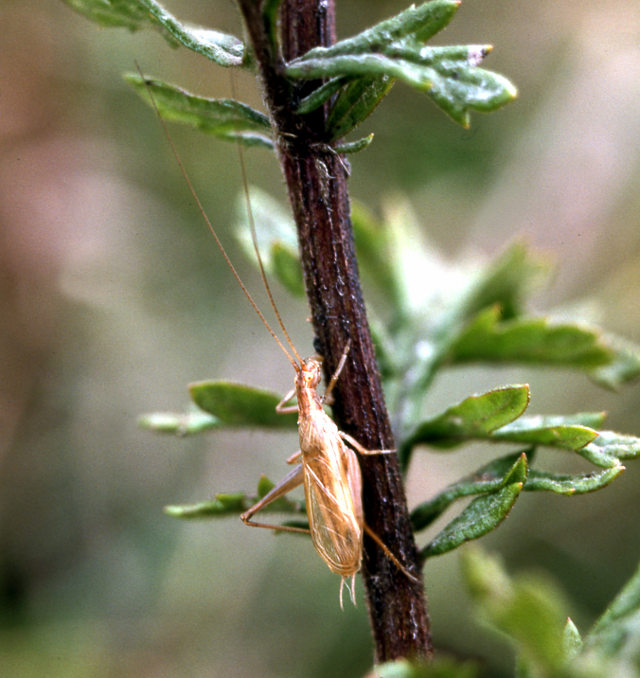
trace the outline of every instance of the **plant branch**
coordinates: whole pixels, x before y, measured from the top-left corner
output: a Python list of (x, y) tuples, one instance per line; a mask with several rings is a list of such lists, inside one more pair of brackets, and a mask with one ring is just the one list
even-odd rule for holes
[[(295, 115), (296, 103), (318, 84), (309, 82), (293, 83), (284, 77), (284, 60), (291, 60), (313, 47), (335, 43), (334, 0), (284, 0), (280, 12), (281, 54), (276, 48), (263, 13), (263, 4), (254, 0), (239, 0), (262, 79), (265, 97), (275, 130), (276, 144), (298, 231), (304, 275), (315, 334), (315, 348), (324, 358), (325, 375), (333, 372), (348, 342), (351, 346), (349, 357), (335, 390), (334, 417), (339, 427), (370, 449), (389, 449), (395, 446), (386, 408), (360, 286), (352, 233), (346, 168), (341, 158), (327, 146), (325, 135), (326, 109), (321, 108), (306, 116)], [(421, 581), (412, 581), (396, 567), (372, 539), (365, 537), (362, 572), (378, 662), (409, 656), (424, 657), (432, 653), (425, 597)], [(410, 525), (397, 455), (374, 455), (360, 458), (363, 480), (363, 500), (367, 524), (409, 570), (419, 575), (418, 555)]]

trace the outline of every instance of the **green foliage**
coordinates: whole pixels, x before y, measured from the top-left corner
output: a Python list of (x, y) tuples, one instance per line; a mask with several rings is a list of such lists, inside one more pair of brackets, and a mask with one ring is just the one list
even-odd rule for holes
[[(289, 63), (286, 72), (291, 77), (305, 79), (332, 78), (331, 85), (323, 85), (320, 91), (304, 100), (302, 111), (309, 111), (331, 96), (341, 83), (346, 86), (336, 102), (339, 111), (329, 128), (332, 139), (338, 138), (365, 119), (391, 87), (393, 80), (398, 79), (425, 93), (457, 122), (466, 127), (470, 124), (469, 110), (493, 111), (516, 97), (516, 88), (503, 76), (477, 67), (491, 50), (490, 45), (478, 45), (443, 47), (427, 47), (424, 43), (448, 24), (459, 5), (458, 0), (433, 0), (417, 7), (413, 6), (401, 13), (351, 38), (341, 41), (330, 47), (317, 47)], [(343, 114), (345, 109), (349, 111), (348, 117)]]
[[(413, 6), (397, 15), (328, 48), (316, 48), (287, 64), (285, 71), (290, 79), (329, 79), (299, 103), (298, 114), (310, 113), (333, 96), (327, 124), (327, 140), (336, 142), (364, 121), (388, 93), (397, 78), (427, 94), (437, 105), (457, 122), (466, 127), (470, 124), (470, 111), (493, 111), (516, 97), (516, 89), (505, 77), (478, 67), (492, 48), (488, 45), (429, 47), (425, 43), (448, 24), (459, 6), (459, 0), (432, 0), (417, 7)], [(223, 67), (247, 67), (252, 65), (252, 57), (243, 42), (234, 36), (214, 30), (191, 26), (179, 20), (154, 0), (63, 0), (71, 7), (102, 26), (125, 27), (133, 31), (149, 28), (159, 31), (173, 47), (183, 46)], [(148, 85), (156, 97), (161, 115), (169, 120), (190, 124), (224, 139), (240, 141), (244, 144), (272, 148), (269, 123), (266, 117), (240, 102), (202, 98), (165, 82), (149, 79)], [(272, 27), (272, 41), (277, 44), (276, 32), (278, 1), (270, 1), (263, 7), (266, 23)], [(372, 137), (367, 135), (357, 142), (345, 146), (337, 143), (339, 153), (357, 152), (367, 147)], [(145, 82), (137, 75), (127, 75), (127, 81), (148, 100), (148, 95), (144, 93)]]
[[(476, 547), (465, 549), (461, 559), (463, 575), (468, 592), (475, 605), (477, 617), (500, 638), (512, 646), (516, 654), (518, 678), (638, 678), (640, 674), (640, 567), (600, 618), (583, 638), (572, 619), (567, 617), (568, 606), (562, 593), (553, 582), (537, 573), (524, 573), (514, 577), (508, 574), (497, 557), (486, 554)], [(460, 662), (446, 658), (439, 658), (436, 662), (425, 664), (403, 660), (384, 664), (376, 668), (376, 674), (382, 678), (446, 678), (473, 677), (480, 674), (478, 667), (469, 662)]]
[[(471, 268), (450, 264), (425, 240), (408, 204), (388, 204), (382, 221), (355, 204), (353, 223), (360, 268), (377, 296), (379, 308), (372, 325), (388, 399), (397, 424), (400, 458), (405, 471), (421, 448), (447, 454), (474, 441), (518, 448), (487, 462), (415, 507), (410, 516), (415, 530), (425, 530), (457, 500), (472, 499), (421, 551), (422, 560), (450, 551), (495, 529), (508, 515), (523, 491), (545, 491), (570, 496), (604, 488), (624, 471), (623, 461), (639, 457), (640, 438), (602, 429), (603, 413), (526, 415), (530, 394), (528, 385), (499, 386), (484, 393), (471, 395), (435, 415), (425, 416), (423, 402), (435, 378), (461, 363), (522, 364), (580, 371), (599, 384), (615, 389), (640, 375), (640, 347), (591, 326), (528, 311), (527, 301), (546, 267), (521, 243), (512, 244), (493, 262), (475, 262)], [(465, 127), (470, 124), (470, 111), (492, 111), (514, 99), (517, 90), (505, 77), (479, 67), (492, 48), (488, 45), (429, 46), (425, 43), (448, 24), (459, 6), (458, 0), (434, 0), (408, 9), (331, 47), (318, 47), (284, 65), (283, 71), (292, 86), (298, 79), (323, 81), (297, 107), (302, 116), (329, 102), (326, 140), (334, 152), (355, 152), (369, 146), (371, 135), (343, 145), (339, 140), (362, 123), (399, 80), (423, 92), (452, 119)], [(601, 677), (613, 675), (637, 676), (640, 658), (640, 570), (583, 640), (574, 624), (565, 620), (561, 595), (549, 583), (532, 577), (509, 578), (496, 560), (467, 549), (463, 562), (466, 581), (483, 621), (508, 637), (517, 650), (519, 676)], [(143, 416), (140, 424), (155, 431), (183, 435), (224, 427), (255, 427), (294, 430), (296, 415), (276, 415), (278, 395), (258, 388), (221, 381), (192, 383), (190, 393), (196, 408), (184, 414), (159, 413)], [(253, 59), (243, 42), (230, 34), (185, 25), (153, 0), (64, 0), (69, 6), (103, 26), (156, 30), (173, 46), (184, 46), (222, 67), (250, 67)], [(125, 78), (146, 101), (152, 93), (160, 115), (167, 120), (189, 124), (218, 138), (274, 149), (268, 117), (237, 100), (203, 98), (169, 83), (133, 74)], [(265, 194), (250, 192), (266, 269), (295, 296), (304, 292), (295, 238), (288, 215)], [(255, 497), (242, 492), (218, 494), (211, 500), (193, 505), (167, 507), (167, 514), (183, 518), (228, 516), (244, 512), (274, 485), (262, 477)], [(475, 667), (445, 661), (424, 667), (398, 661), (378, 668), (383, 678), (419, 678), (423, 676), (475, 676)], [(599, 469), (591, 473), (553, 473), (534, 467), (540, 447), (579, 455)], [(273, 46), (277, 46), (277, 0), (268, 0), (262, 8)], [(284, 497), (269, 506), (268, 510), (304, 517), (304, 505)], [(247, 232), (247, 214), (239, 210), (237, 231), (250, 256), (256, 259)]]
[(132, 31), (149, 28), (159, 31), (172, 47), (183, 46), (225, 67), (245, 65), (248, 61), (247, 52), (243, 43), (234, 36), (213, 30), (190, 26), (180, 21), (155, 0), (62, 0), (72, 8), (98, 24), (108, 27), (125, 27)]
[[(196, 519), (237, 515), (247, 510), (264, 496), (274, 487), (274, 483), (263, 475), (259, 478), (256, 495), (251, 496), (241, 492), (216, 494), (213, 499), (188, 505), (169, 505), (165, 507), (165, 513), (173, 517), (184, 519)], [(303, 502), (294, 501), (285, 496), (279, 498), (264, 508), (263, 512), (299, 514), (306, 517), (306, 509)]]
[(640, 567), (589, 632), (583, 638), (573, 621), (566, 616), (568, 607), (561, 592), (550, 582), (537, 575), (525, 574), (512, 578), (506, 573), (498, 559), (475, 549), (465, 551), (462, 559), (463, 573), (470, 593), (476, 605), (479, 617), (513, 645), (518, 657), (518, 675), (545, 678), (609, 678), (613, 676), (637, 678), (640, 674)]
[[(503, 455), (462, 477), (413, 509), (411, 517), (415, 531), (425, 530), (453, 503), (473, 496), (472, 502), (426, 544), (421, 553), (423, 559), (446, 553), (493, 530), (506, 518), (523, 491), (544, 491), (567, 496), (579, 495), (606, 487), (624, 471), (623, 460), (636, 458), (640, 453), (640, 438), (601, 429), (606, 415), (601, 412), (582, 412), (570, 415), (526, 415), (531, 396), (527, 385), (500, 386), (485, 393), (471, 395), (439, 414), (424, 418), (421, 403), (434, 376), (464, 360), (532, 363), (581, 370), (588, 375), (619, 360), (619, 341), (593, 327), (567, 323), (553, 323), (544, 316), (530, 316), (526, 309), (527, 292), (545, 269), (518, 242), (495, 260), (467, 274), (463, 269), (447, 273), (434, 248), (421, 248), (418, 230), (407, 210), (389, 209), (390, 223), (383, 226), (361, 207), (354, 206), (354, 230), (362, 273), (374, 284), (382, 302), (392, 309), (390, 321), (376, 333), (386, 386), (402, 435), (397, 448), (405, 470), (416, 452), (425, 447), (446, 454), (474, 441), (520, 446), (521, 450)], [(279, 399), (276, 395), (219, 381), (190, 387), (197, 405), (215, 417), (215, 425), (240, 426), (293, 427), (294, 416), (286, 423), (272, 411)], [(251, 189), (251, 203), (261, 225), (259, 249), (266, 254), (265, 265), (293, 294), (301, 291), (301, 276), (293, 244), (293, 226), (289, 217), (267, 195)], [(556, 473), (535, 467), (536, 450), (541, 447), (575, 453), (600, 469), (590, 473)], [(248, 229), (245, 201), (239, 203), (237, 227), (247, 252), (256, 260)], [(434, 276), (431, 288), (424, 286), (422, 270), (443, 270), (443, 276)], [(276, 262), (278, 251), (287, 252), (286, 277)], [(637, 357), (640, 351), (625, 342), (625, 351)], [(161, 418), (157, 430), (171, 430)], [(419, 278), (422, 286), (416, 290), (414, 282)]]
[(375, 674), (378, 678), (474, 678), (479, 675), (477, 668), (472, 662), (459, 663), (445, 657), (437, 656), (434, 661), (418, 663), (405, 659), (385, 663), (376, 667)]
[(189, 389), (192, 399), (197, 406), (217, 419), (220, 425), (235, 427), (260, 427), (278, 429), (295, 429), (297, 416), (293, 414), (279, 415), (275, 409), (281, 399), (278, 395), (269, 391), (248, 386), (224, 381), (202, 381), (190, 385)]
[(271, 127), (268, 117), (247, 105), (232, 99), (214, 99), (197, 96), (175, 86), (156, 79), (142, 78), (138, 73), (127, 73), (125, 79), (146, 102), (151, 103), (151, 93), (156, 104), (159, 113), (164, 119), (175, 122), (190, 124), (204, 132), (212, 134), (223, 140), (239, 142), (247, 146), (261, 146), (272, 149), (273, 143), (270, 137)]
[(528, 472), (528, 467), (526, 455), (522, 454), (493, 491), (485, 493), (475, 499), (428, 544), (421, 551), (421, 556), (423, 560), (431, 556), (443, 554), (456, 548), (466, 542), (483, 536), (497, 527), (507, 516), (519, 495), (525, 483)]

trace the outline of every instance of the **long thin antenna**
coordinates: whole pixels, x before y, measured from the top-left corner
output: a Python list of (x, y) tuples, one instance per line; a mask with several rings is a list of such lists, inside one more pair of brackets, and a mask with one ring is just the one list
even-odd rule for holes
[[(137, 61), (135, 63), (138, 72), (143, 82), (147, 87), (147, 92), (170, 148), (193, 199), (197, 206), (224, 259), (251, 306), (269, 332), (297, 372), (300, 367), (274, 331), (243, 282), (225, 249), (197, 194), (166, 125), (161, 115), (154, 95), (149, 85), (151, 81), (145, 77)], [(298, 353), (294, 350), (295, 357), (299, 359)], [(287, 335), (288, 343), (292, 346), (291, 341)]]
[[(254, 217), (250, 198), (245, 159), (240, 142), (237, 142), (237, 149), (242, 178), (243, 189), (247, 207), (247, 213), (253, 246), (257, 259), (260, 273), (263, 284), (271, 306), (288, 345), (301, 365), (303, 361), (297, 351), (284, 324), (283, 320), (275, 302), (270, 285), (267, 278), (258, 244)], [(233, 99), (237, 100), (237, 95), (235, 81), (230, 71), (230, 82)]]

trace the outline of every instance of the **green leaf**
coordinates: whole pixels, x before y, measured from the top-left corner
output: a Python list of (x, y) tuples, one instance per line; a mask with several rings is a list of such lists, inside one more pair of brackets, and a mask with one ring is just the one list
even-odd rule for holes
[(618, 464), (601, 472), (585, 474), (562, 474), (552, 473), (531, 469), (525, 487), (525, 491), (548, 491), (558, 494), (569, 496), (588, 493), (605, 487), (618, 477), (625, 470), (624, 466)]
[(345, 154), (352, 154), (365, 149), (371, 144), (374, 138), (374, 134), (370, 132), (370, 134), (354, 141), (336, 144), (333, 148), (336, 153)]
[(383, 46), (408, 37), (424, 42), (444, 28), (450, 21), (460, 5), (460, 0), (433, 0), (417, 6), (412, 6), (395, 16), (381, 22), (351, 38), (346, 39), (326, 48), (320, 47), (312, 49), (296, 61), (311, 59), (321, 55), (329, 57), (343, 55), (363, 54), (380, 49)]
[(598, 330), (574, 324), (555, 323), (546, 318), (518, 318), (501, 323), (501, 310), (497, 305), (479, 313), (475, 318), (460, 334), (450, 347), (450, 361), (460, 363), (479, 361), (504, 362), (524, 362), (551, 365), (558, 365), (589, 370), (610, 363), (613, 357), (612, 351), (606, 346)]
[[(258, 484), (257, 496), (249, 496), (242, 492), (216, 494), (212, 500), (182, 505), (169, 505), (164, 508), (165, 514), (182, 519), (196, 519), (237, 515), (246, 511), (264, 496), (276, 485), (262, 474)], [(289, 499), (287, 496), (283, 496), (264, 507), (260, 512), (306, 514), (306, 510), (303, 502)]]
[[(420, 504), (411, 511), (411, 520), (414, 530), (418, 531), (426, 528), (456, 501), (469, 496), (492, 493), (502, 488), (511, 469), (523, 453), (517, 452), (496, 459), (481, 467), (474, 472), (451, 484), (431, 499)], [(567, 496), (578, 495), (598, 490), (609, 484), (625, 470), (623, 466), (619, 464), (600, 472), (585, 474), (561, 474), (542, 471), (529, 466), (529, 470), (524, 487), (524, 491), (546, 491)], [(526, 450), (527, 463), (531, 465), (534, 454), (534, 450)]]
[(171, 505), (165, 506), (164, 511), (167, 515), (178, 518), (185, 519), (193, 519), (213, 517), (218, 517), (243, 513), (251, 506), (251, 500), (242, 492), (230, 494), (216, 494), (213, 500), (200, 502), (192, 504), (178, 505)]
[(171, 433), (179, 436), (183, 436), (197, 434), (207, 430), (219, 427), (221, 423), (217, 418), (207, 413), (195, 409), (185, 413), (163, 412), (156, 412), (143, 415), (138, 419), (138, 423), (141, 427), (161, 433)]
[(640, 566), (606, 611), (596, 623), (584, 640), (584, 650), (589, 653), (595, 653), (600, 656), (615, 658), (622, 662), (627, 661), (638, 666), (640, 662)]
[(297, 419), (297, 413), (280, 415), (274, 410), (281, 398), (273, 392), (226, 381), (204, 381), (190, 384), (189, 388), (192, 399), (198, 407), (219, 419), (221, 425), (237, 427), (261, 427), (277, 429), (291, 429), (295, 427)]
[[(448, 486), (432, 499), (419, 504), (411, 513), (411, 520), (414, 530), (418, 531), (426, 528), (437, 518), (456, 500), (473, 495), (488, 494), (503, 488), (514, 466), (524, 453), (516, 452), (492, 461), (478, 469), (473, 473)], [(530, 469), (529, 478), (532, 471)]]
[(529, 672), (525, 675), (546, 676), (570, 676), (575, 674), (565, 672), (565, 646), (566, 605), (560, 592), (548, 581), (536, 575), (529, 574), (510, 579), (497, 558), (487, 555), (476, 549), (465, 549), (462, 555), (463, 575), (481, 616), (488, 623), (511, 640), (519, 655), (520, 663), (525, 665)]
[(240, 102), (230, 99), (214, 99), (197, 96), (174, 85), (156, 79), (142, 78), (138, 73), (129, 73), (124, 76), (126, 80), (146, 102), (152, 104), (149, 91), (150, 89), (159, 113), (164, 119), (174, 122), (189, 124), (203, 131), (214, 135), (224, 140), (240, 142), (248, 146), (261, 146), (273, 149), (273, 143), (270, 137), (271, 127), (267, 116)]
[(628, 382), (640, 376), (640, 346), (629, 341), (608, 333), (603, 333), (602, 340), (612, 353), (611, 361), (607, 364), (592, 371), (589, 376), (597, 383), (608, 388), (615, 389)]
[(327, 128), (331, 140), (339, 139), (347, 134), (369, 116), (391, 89), (394, 83), (393, 79), (384, 75), (376, 78), (359, 78), (347, 82), (340, 92), (330, 111), (327, 123)]
[(577, 450), (579, 454), (592, 463), (603, 468), (613, 468), (619, 464), (619, 460), (626, 459), (634, 459), (638, 457), (640, 453), (640, 438), (630, 435), (622, 434), (612, 431), (600, 431), (598, 437), (583, 448)]
[(71, 8), (93, 21), (103, 26), (110, 27), (125, 27), (132, 31), (143, 27), (149, 18), (143, 5), (135, 0), (62, 0)]
[[(302, 274), (298, 251), (296, 229), (289, 211), (267, 193), (251, 185), (249, 192), (249, 202), (255, 223), (260, 226), (256, 230), (258, 246), (265, 271), (269, 274), (276, 276), (289, 292), (297, 296), (302, 296), (304, 289), (301, 284)], [(238, 239), (246, 255), (257, 265), (257, 259), (251, 233), (246, 196), (238, 195), (235, 207), (235, 228)]]
[(448, 552), (471, 540), (477, 539), (495, 529), (508, 515), (515, 502), (520, 494), (527, 476), (527, 461), (525, 455), (521, 455), (504, 479), (503, 487), (493, 492), (476, 498), (427, 545), (420, 552), (423, 559)]
[(100, 25), (114, 27), (125, 27), (133, 31), (145, 28), (153, 28), (159, 31), (172, 46), (181, 45), (225, 67), (245, 65), (249, 60), (243, 42), (234, 36), (217, 31), (188, 25), (181, 22), (154, 0), (63, 0), (72, 8)]
[(315, 110), (321, 106), (342, 88), (346, 83), (350, 82), (350, 78), (338, 77), (329, 80), (322, 84), (301, 100), (296, 109), (296, 113), (300, 115), (305, 115)]
[(583, 424), (582, 421), (595, 422), (600, 421), (603, 415), (599, 413), (586, 413), (570, 416), (524, 416), (492, 433), (491, 438), (496, 441), (502, 441), (547, 446), (576, 451), (585, 446), (598, 437), (598, 432)]
[[(460, 3), (449, 0), (434, 0), (417, 7), (413, 7), (351, 38), (341, 41), (330, 47), (316, 47), (288, 64), (286, 70), (290, 77), (306, 79), (327, 78), (356, 82), (354, 92), (345, 95), (345, 101), (338, 107), (340, 122), (328, 126), (335, 138), (363, 119), (386, 93), (383, 86), (378, 93), (373, 90), (363, 98), (356, 90), (361, 89), (365, 95), (367, 83), (380, 78), (399, 79), (418, 89), (426, 92), (436, 103), (459, 123), (469, 126), (469, 109), (489, 111), (495, 109), (513, 99), (517, 93), (514, 86), (502, 76), (477, 67), (491, 49), (487, 46), (426, 47), (424, 43), (450, 21)], [(335, 92), (338, 83), (334, 82), (314, 95), (312, 101), (305, 101), (305, 110), (318, 105)], [(344, 118), (343, 110), (351, 112)]]
[(469, 661), (461, 662), (445, 657), (437, 656), (432, 661), (420, 661), (403, 659), (376, 665), (374, 675), (378, 678), (475, 678), (478, 674), (478, 667)]
[(402, 449), (409, 450), (416, 445), (423, 444), (440, 447), (451, 447), (469, 439), (486, 439), (497, 429), (519, 417), (528, 406), (530, 394), (528, 385), (514, 385), (494, 389), (483, 394), (470, 396), (459, 403), (449, 408), (439, 416), (421, 423), (402, 445)]
[(305, 290), (302, 271), (298, 251), (290, 248), (280, 242), (273, 242), (271, 249), (271, 254), (270, 261), (273, 272), (281, 284), (293, 295), (299, 297), (304, 297)]
[(290, 62), (285, 71), (290, 77), (303, 79), (332, 78), (342, 76), (360, 78), (374, 78), (387, 77), (401, 80), (426, 94), (458, 123), (468, 128), (470, 122), (469, 110), (492, 111), (513, 100), (516, 95), (516, 88), (503, 76), (477, 67), (475, 61), (478, 55), (477, 46), (470, 46), (465, 58), (452, 62), (444, 57), (434, 61), (432, 65), (419, 64), (420, 49), (416, 48), (412, 53), (413, 60), (390, 57), (378, 53), (341, 56), (320, 55), (313, 58), (305, 56)]
[(352, 203), (351, 217), (359, 266), (370, 282), (374, 284), (379, 291), (393, 300), (398, 298), (396, 274), (388, 239), (389, 232), (372, 214), (362, 203), (355, 200)]
[(579, 630), (571, 618), (568, 618), (563, 633), (563, 648), (564, 654), (570, 661), (579, 652), (582, 647), (583, 642)]
[(541, 279), (543, 273), (548, 272), (548, 266), (543, 260), (532, 255), (523, 242), (516, 242), (487, 267), (482, 270), (462, 297), (462, 310), (459, 314), (461, 318), (468, 319), (490, 307), (500, 307), (500, 320), (506, 320), (520, 315), (523, 309), (524, 300)]

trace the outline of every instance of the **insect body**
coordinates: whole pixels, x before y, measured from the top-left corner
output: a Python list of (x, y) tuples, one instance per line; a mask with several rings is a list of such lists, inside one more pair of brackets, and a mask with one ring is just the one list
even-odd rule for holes
[[(283, 398), (277, 407), (279, 413), (297, 411), (300, 449), (286, 461), (298, 464), (289, 474), (258, 502), (241, 516), (246, 525), (296, 532), (310, 532), (315, 549), (332, 571), (342, 576), (340, 591), (341, 608), (344, 582), (350, 577), (354, 579), (361, 566), (364, 532), (374, 539), (396, 566), (411, 579), (415, 579), (365, 523), (362, 501), (362, 477), (355, 450), (364, 455), (388, 453), (393, 450), (368, 450), (349, 435), (341, 431), (323, 409), (323, 402), (327, 401), (347, 358), (348, 345), (322, 399), (316, 391), (321, 379), (321, 365), (318, 359), (308, 358), (296, 366), (295, 388)], [(302, 483), (304, 488), (309, 529), (260, 523), (251, 520), (257, 512)], [(298, 404), (290, 407), (284, 406), (295, 393)], [(351, 597), (355, 605), (355, 592), (352, 584)]]
[[(341, 431), (323, 409), (323, 402), (317, 391), (321, 376), (321, 364), (316, 358), (308, 358), (297, 366), (295, 389), (283, 399), (276, 410), (283, 413), (297, 409), (300, 450), (288, 459), (289, 463), (300, 463), (260, 501), (241, 516), (243, 521), (249, 525), (294, 531), (306, 531), (301, 528), (285, 527), (253, 522), (252, 515), (303, 482), (304, 487), (309, 529), (314, 547), (331, 570), (343, 577), (342, 583), (349, 577), (354, 577), (361, 565), (364, 518), (361, 495), (362, 483), (360, 468), (354, 451), (345, 445), (344, 440), (369, 453), (349, 436)], [(295, 391), (297, 404), (291, 408), (285, 406)], [(344, 364), (345, 353), (336, 374)], [(339, 599), (342, 605), (342, 584)]]
[[(259, 252), (250, 202), (243, 157), (239, 148), (239, 156), (245, 194), (247, 198), (250, 229), (264, 287), (286, 342), (286, 346), (276, 334), (239, 276), (218, 236), (199, 199), (158, 110), (150, 85), (149, 96), (189, 190), (232, 273), (253, 309), (286, 356), (295, 370), (295, 386), (275, 408), (281, 413), (297, 411), (300, 449), (286, 461), (296, 465), (275, 487), (241, 516), (244, 523), (253, 526), (293, 532), (308, 532), (318, 553), (332, 571), (342, 576), (340, 595), (341, 607), (343, 586), (347, 578), (354, 578), (361, 565), (363, 550), (363, 536), (365, 532), (381, 547), (394, 564), (410, 578), (415, 579), (365, 523), (362, 502), (362, 477), (355, 450), (361, 454), (381, 454), (392, 450), (368, 450), (349, 435), (341, 431), (323, 409), (346, 361), (349, 348), (348, 344), (335, 372), (322, 399), (317, 390), (321, 378), (321, 361), (316, 358), (302, 359), (290, 339), (272, 295)], [(257, 522), (251, 519), (258, 511), (303, 483), (310, 529)], [(295, 393), (297, 405), (286, 406)], [(355, 594), (352, 586), (351, 597), (355, 604)]]

